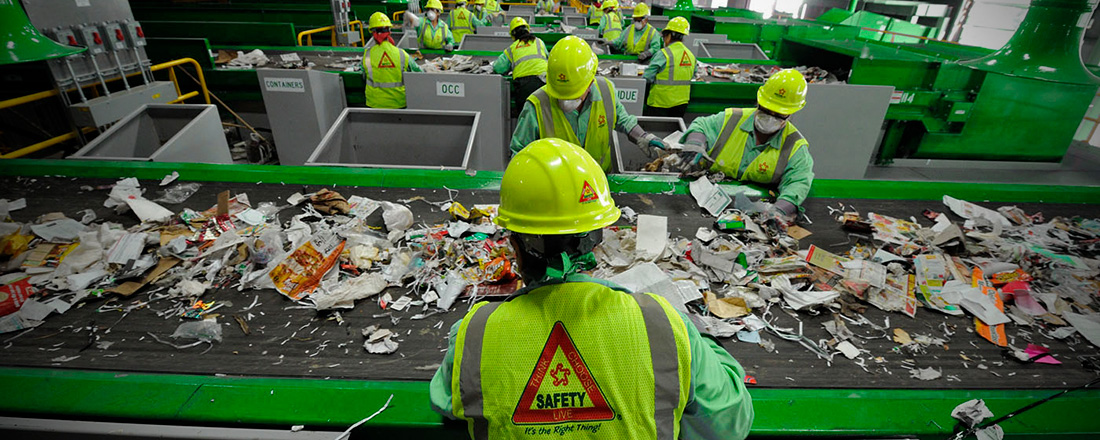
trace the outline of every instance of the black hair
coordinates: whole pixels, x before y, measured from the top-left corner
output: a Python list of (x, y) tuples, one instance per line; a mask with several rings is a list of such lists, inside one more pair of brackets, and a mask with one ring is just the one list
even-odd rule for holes
[(530, 31), (529, 26), (520, 26), (511, 33), (513, 38), (517, 40), (521, 40), (527, 42), (532, 42), (536, 38)]
[(579, 234), (551, 235), (539, 235), (516, 233), (512, 232), (512, 243), (515, 249), (519, 263), (517, 272), (521, 275), (526, 282), (539, 281), (545, 275), (547, 267), (552, 267), (559, 270), (563, 270), (560, 256), (563, 252), (571, 258), (579, 257), (592, 251), (602, 240), (602, 228), (585, 233)]
[(668, 30), (662, 30), (662, 35), (669, 36), (671, 41), (674, 42), (682, 41), (685, 35), (678, 32)]

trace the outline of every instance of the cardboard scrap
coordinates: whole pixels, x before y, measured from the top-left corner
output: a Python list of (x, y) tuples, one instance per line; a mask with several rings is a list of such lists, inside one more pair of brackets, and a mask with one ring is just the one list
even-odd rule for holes
[(111, 288), (106, 291), (116, 293), (125, 296), (129, 296), (135, 293), (148, 284), (154, 282), (170, 269), (182, 261), (173, 257), (165, 257), (160, 259), (156, 266), (151, 270), (139, 281), (128, 281)]
[(704, 293), (706, 303), (710, 312), (720, 318), (735, 318), (744, 316), (750, 313), (749, 307), (748, 309), (743, 298), (736, 297), (726, 298), (717, 298), (714, 293), (708, 291)]

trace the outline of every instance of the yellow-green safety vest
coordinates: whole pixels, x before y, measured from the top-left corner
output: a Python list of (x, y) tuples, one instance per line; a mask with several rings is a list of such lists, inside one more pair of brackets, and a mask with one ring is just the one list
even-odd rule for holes
[(484, 10), (488, 12), (493, 13), (497, 12), (501, 10), (500, 6), (497, 0), (487, 0)]
[(647, 98), (647, 106), (658, 108), (669, 108), (688, 103), (690, 96), (690, 86), (696, 70), (696, 56), (681, 42), (676, 42), (671, 45), (662, 49), (666, 62), (664, 69), (657, 73), (655, 80)]
[(742, 109), (726, 108), (725, 113), (725, 121), (718, 137), (708, 153), (715, 161), (710, 170), (719, 171), (740, 181), (747, 181), (776, 186), (781, 182), (784, 171), (791, 156), (808, 143), (793, 124), (788, 121), (781, 132), (780, 142), (782, 146), (779, 150), (769, 147), (760, 153), (746, 168), (744, 174), (740, 174), (739, 170), (748, 138), (753, 135), (737, 128), (754, 114), (756, 109)]
[(433, 29), (430, 22), (426, 19), (421, 24), (418, 31), (420, 46), (426, 49), (442, 49), (444, 44), (444, 40), (449, 26), (444, 22), (438, 22), (438, 26)]
[(472, 21), (472, 13), (467, 9), (465, 7), (453, 9), (449, 16), (449, 23), (452, 34), (455, 41), (460, 43), (465, 35), (473, 33), (475, 30)]
[[(546, 91), (548, 85), (544, 85), (529, 96), (528, 100), (535, 107), (540, 139), (551, 138), (559, 138), (583, 147), (601, 166), (605, 173), (611, 170), (610, 144), (617, 121), (617, 114), (615, 110), (615, 90), (610, 81), (603, 77), (596, 77), (594, 82), (601, 95), (600, 100), (591, 102), (585, 139), (580, 141), (556, 101), (550, 98)], [(590, 94), (589, 99), (595, 96)]]
[(472, 439), (542, 438), (552, 433), (554, 438), (660, 439), (673, 440), (679, 437), (681, 418), (689, 397), (691, 355), (686, 324), (668, 302), (658, 295), (624, 293), (594, 282), (570, 282), (539, 287), (505, 302), (479, 302), (464, 318), (456, 336), (454, 366), (451, 382), (453, 413), (467, 422)]
[(408, 61), (406, 52), (387, 41), (379, 44), (374, 44), (365, 52), (363, 60), (366, 87), (365, 88), (366, 106), (373, 108), (406, 108), (406, 97), (403, 76)]
[(552, 14), (555, 7), (556, 6), (554, 0), (539, 0), (536, 5), (536, 12), (540, 12), (548, 14)]
[(514, 79), (519, 78), (543, 74), (547, 72), (547, 52), (543, 42), (536, 37), (532, 42), (526, 42), (522, 40), (516, 40), (504, 52), (507, 58), (512, 65)]
[(616, 12), (607, 15), (608, 21), (608, 27), (604, 31), (602, 38), (609, 41), (614, 41), (620, 37), (622, 30), (622, 17), (620, 13)]
[(588, 25), (599, 25), (600, 21), (604, 14), (603, 10), (595, 6), (591, 6), (589, 7), (592, 11), (589, 16)]
[(633, 25), (630, 26), (626, 40), (624, 45), (626, 54), (635, 55), (648, 50), (651, 40), (656, 33), (656, 29), (647, 23), (641, 32), (640, 38), (635, 35), (636, 30)]

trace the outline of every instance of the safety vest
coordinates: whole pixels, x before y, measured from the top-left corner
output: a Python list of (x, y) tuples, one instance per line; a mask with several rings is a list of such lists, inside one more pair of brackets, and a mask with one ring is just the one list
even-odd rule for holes
[(548, 14), (552, 14), (554, 9), (555, 4), (553, 0), (538, 0), (536, 7), (536, 12), (542, 12)]
[(497, 0), (487, 0), (484, 10), (490, 13), (494, 13), (501, 10), (500, 6)]
[(536, 75), (544, 74), (547, 70), (547, 52), (543, 42), (536, 37), (533, 42), (526, 42), (522, 40), (516, 40), (504, 52), (512, 66), (514, 79)]
[(657, 73), (655, 80), (647, 98), (647, 106), (659, 108), (669, 108), (688, 103), (690, 96), (690, 86), (696, 70), (696, 56), (681, 42), (676, 42), (671, 45), (662, 49), (666, 62), (664, 69)]
[(655, 28), (647, 23), (641, 32), (640, 38), (635, 35), (636, 29), (633, 25), (630, 26), (625, 44), (625, 54), (635, 55), (648, 50), (651, 40), (656, 32)]
[(465, 35), (473, 33), (475, 30), (472, 22), (473, 18), (472, 13), (464, 7), (453, 9), (449, 16), (449, 23), (452, 34), (455, 41), (460, 43)]
[(382, 43), (373, 45), (365, 52), (363, 60), (366, 87), (365, 88), (366, 106), (373, 108), (406, 108), (405, 86), (403, 80), (403, 74), (408, 62), (406, 52), (387, 41)]
[(534, 438), (540, 434), (554, 433), (552, 438), (677, 439), (680, 432), (680, 421), (689, 396), (691, 355), (685, 322), (666, 300), (658, 295), (625, 293), (594, 282), (569, 282), (539, 287), (505, 302), (478, 302), (462, 321), (455, 339), (454, 365), (451, 383), (453, 413), (467, 422), (472, 439), (501, 439)]
[(425, 19), (420, 25), (418, 32), (420, 47), (428, 49), (442, 49), (444, 45), (445, 36), (449, 28), (445, 22), (440, 21), (437, 26), (433, 27), (429, 21)]
[(595, 6), (589, 6), (589, 14), (588, 25), (598, 25), (600, 22), (604, 14), (603, 10)]
[(776, 186), (781, 182), (784, 171), (791, 156), (808, 143), (789, 120), (782, 129), (780, 141), (782, 146), (780, 150), (769, 147), (764, 149), (746, 168), (744, 174), (740, 174), (739, 170), (748, 137), (755, 135), (738, 128), (753, 115), (756, 109), (742, 109), (726, 108), (725, 113), (725, 121), (718, 137), (708, 154), (716, 160), (710, 170), (720, 171), (741, 181), (747, 181)]
[(605, 40), (614, 41), (620, 37), (622, 30), (622, 17), (620, 13), (617, 12), (605, 15), (608, 20), (608, 26), (604, 29), (604, 33), (602, 36)]
[(615, 109), (615, 90), (610, 81), (602, 77), (597, 77), (594, 82), (600, 93), (600, 100), (595, 100), (593, 94), (588, 95), (591, 102), (585, 139), (580, 141), (556, 101), (550, 98), (546, 91), (548, 84), (538, 89), (526, 99), (534, 105), (539, 131), (539, 138), (559, 138), (583, 147), (601, 166), (605, 173), (611, 170), (610, 144), (617, 121), (617, 115)]

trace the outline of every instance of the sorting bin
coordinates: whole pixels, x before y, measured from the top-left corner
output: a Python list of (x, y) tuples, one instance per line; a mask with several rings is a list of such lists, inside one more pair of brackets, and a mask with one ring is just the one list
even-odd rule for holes
[[(678, 173), (663, 173), (642, 171), (643, 166), (651, 161), (625, 134), (617, 132), (613, 142), (615, 173), (620, 174), (673, 175)], [(682, 118), (676, 117), (662, 117), (640, 116), (637, 117), (639, 125), (646, 131), (651, 133), (662, 139), (676, 131), (685, 132), (686, 126)]]
[(748, 43), (716, 42), (697, 40), (698, 47), (694, 52), (697, 57), (702, 58), (733, 59), (742, 60), (767, 60), (769, 59), (759, 47), (755, 44)]
[(376, 168), (408, 168), (467, 170), (475, 144), (476, 128), (480, 116), (479, 112), (431, 110), (386, 109), (349, 108), (344, 110), (306, 162), (306, 166), (334, 166)]
[(407, 109), (471, 111), (480, 113), (474, 152), (470, 159), (469, 168), (476, 170), (494, 170), (503, 171), (508, 160), (509, 151), (507, 147), (511, 139), (512, 129), (510, 122), (511, 99), (509, 82), (501, 75), (482, 74), (411, 72), (405, 74)]
[(708, 42), (719, 43), (730, 42), (726, 35), (722, 34), (717, 34), (691, 33), (683, 37), (683, 44), (695, 53), (697, 57), (701, 56), (699, 53), (700, 49), (699, 44), (704, 41)]
[(183, 104), (146, 104), (122, 119), (101, 135), (68, 158), (73, 159), (208, 163), (232, 164), (232, 158), (222, 128), (218, 112), (214, 105)]

